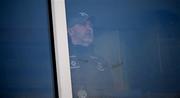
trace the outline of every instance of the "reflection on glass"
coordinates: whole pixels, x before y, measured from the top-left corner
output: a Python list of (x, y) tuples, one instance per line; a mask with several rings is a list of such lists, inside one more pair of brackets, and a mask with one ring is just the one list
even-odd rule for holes
[(0, 16), (0, 98), (55, 98), (57, 93), (55, 89), (56, 87), (53, 69), (54, 64), (51, 44), (51, 40), (50, 33), (54, 33), (50, 31), (50, 22), (49, 18), (50, 14), (48, 12), (48, 0), (9, 0), (0, 0), (0, 12), (4, 12)]
[(102, 0), (98, 1), (94, 0), (66, 0), (66, 4), (68, 28), (69, 46), (72, 83), (73, 94), (74, 98), (147, 98), (179, 98), (180, 86), (179, 84), (180, 80), (178, 76), (180, 74), (179, 65), (179, 45), (180, 39), (179, 28), (180, 18), (179, 8), (173, 6), (179, 6), (180, 2), (168, 0), (163, 2), (160, 0), (151, 1), (137, 0)]

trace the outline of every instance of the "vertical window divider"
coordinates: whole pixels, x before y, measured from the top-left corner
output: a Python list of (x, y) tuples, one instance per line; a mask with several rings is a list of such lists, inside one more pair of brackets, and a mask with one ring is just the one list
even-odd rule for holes
[(70, 70), (69, 55), (68, 42), (67, 31), (66, 18), (65, 1), (66, 0), (51, 0), (52, 8), (53, 25), (54, 37), (55, 50), (56, 66), (57, 76), (58, 88), (59, 98), (72, 98), (72, 94), (71, 77)]

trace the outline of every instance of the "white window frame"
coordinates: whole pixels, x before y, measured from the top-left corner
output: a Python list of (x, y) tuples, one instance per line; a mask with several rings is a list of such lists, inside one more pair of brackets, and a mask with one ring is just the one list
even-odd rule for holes
[(57, 76), (58, 88), (58, 92), (59, 98), (72, 98), (72, 94), (71, 77), (70, 70), (69, 55), (68, 42), (67, 31), (65, 7), (65, 0), (51, 0), (52, 10), (53, 24), (54, 38), (55, 48), (56, 64)]

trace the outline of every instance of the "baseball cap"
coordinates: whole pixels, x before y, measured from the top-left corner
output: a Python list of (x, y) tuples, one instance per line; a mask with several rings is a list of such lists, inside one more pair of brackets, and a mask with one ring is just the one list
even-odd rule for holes
[(76, 24), (80, 24), (83, 23), (88, 20), (91, 20), (91, 18), (87, 13), (83, 12), (79, 12), (72, 15), (68, 15), (70, 16), (66, 19), (69, 19), (67, 21), (68, 27), (71, 27)]

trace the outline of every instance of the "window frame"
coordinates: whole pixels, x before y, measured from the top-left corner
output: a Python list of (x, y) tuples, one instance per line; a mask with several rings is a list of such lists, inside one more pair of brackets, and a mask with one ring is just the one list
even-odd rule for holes
[(59, 98), (72, 98), (72, 90), (70, 68), (69, 55), (68, 42), (67, 31), (66, 18), (65, 1), (66, 0), (51, 0), (52, 19), (53, 23), (53, 28), (54, 46), (55, 51), (56, 67), (56, 74), (57, 78), (56, 79), (58, 86), (58, 94)]

